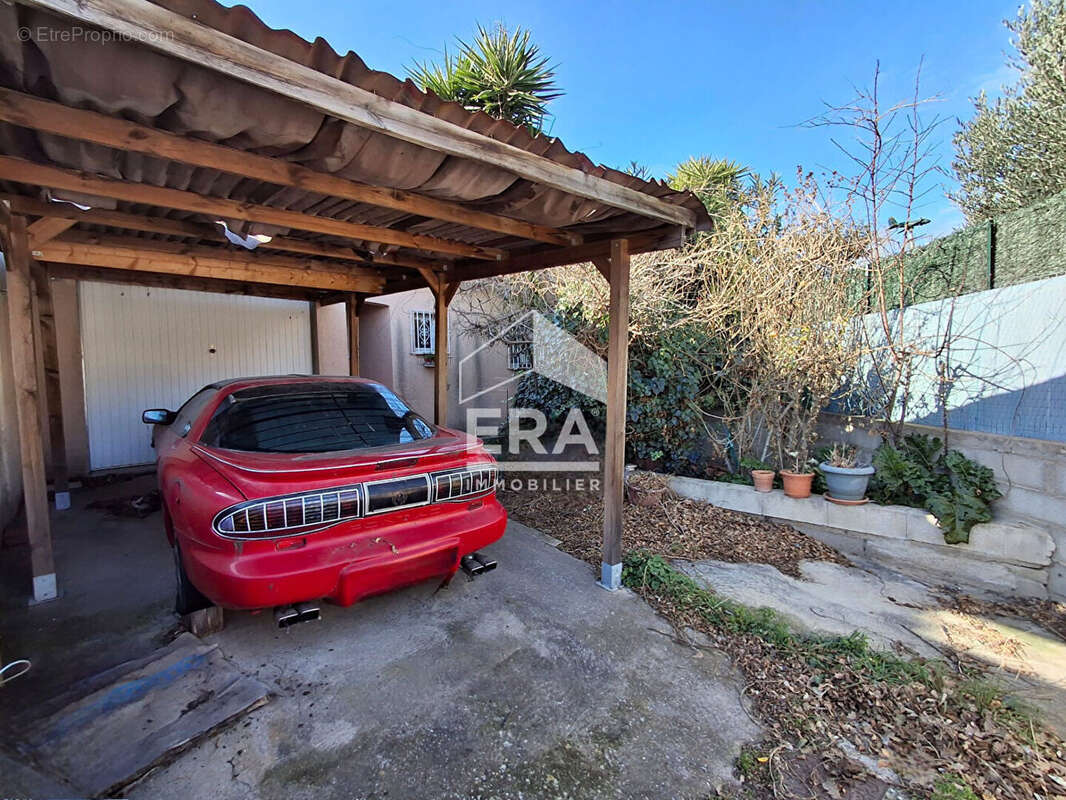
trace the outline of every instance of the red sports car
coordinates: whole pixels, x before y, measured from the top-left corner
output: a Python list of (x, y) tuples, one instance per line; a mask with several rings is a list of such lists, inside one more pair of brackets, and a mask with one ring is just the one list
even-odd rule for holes
[(144, 411), (143, 421), (152, 425), (167, 536), (174, 549), (178, 583), (178, 613), (188, 613), (211, 604), (233, 609), (275, 608), (280, 625), (317, 616), (320, 598), (341, 605), (432, 577), (450, 577), (462, 566), (473, 573), (495, 565), (475, 552), (503, 536), (507, 514), (496, 498), (497, 463), (472, 436), (427, 423), (386, 386), (366, 379), (294, 376), (234, 380), (210, 385), (193, 395), (176, 413), (161, 408)]

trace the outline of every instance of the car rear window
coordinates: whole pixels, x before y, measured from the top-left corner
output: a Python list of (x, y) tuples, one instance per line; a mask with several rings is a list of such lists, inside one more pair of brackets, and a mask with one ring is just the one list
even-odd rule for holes
[(316, 453), (360, 449), (400, 444), (430, 437), (434, 430), (389, 389), (377, 384), (331, 383), (317, 384), (292, 384), (251, 388), (234, 392), (225, 399), (213, 415), (201, 438), (201, 443), (220, 448), (256, 452), (293, 453)]

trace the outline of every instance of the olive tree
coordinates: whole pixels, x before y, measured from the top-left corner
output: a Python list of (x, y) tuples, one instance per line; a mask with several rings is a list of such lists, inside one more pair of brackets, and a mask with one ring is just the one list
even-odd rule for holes
[(1000, 97), (991, 100), (983, 90), (974, 100), (974, 116), (962, 124), (954, 138), (955, 157), (952, 165), (960, 187), (953, 197), (971, 222), (1024, 206), (1066, 189), (1066, 0), (1032, 0), (1028, 7), (1022, 5), (1015, 19), (1004, 22), (1013, 35), (1011, 43), (1016, 51), (1007, 63), (1019, 73), (1016, 83), (1004, 89)]

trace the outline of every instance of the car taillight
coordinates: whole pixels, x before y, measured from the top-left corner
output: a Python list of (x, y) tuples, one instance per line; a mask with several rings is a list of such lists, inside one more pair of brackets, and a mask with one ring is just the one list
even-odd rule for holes
[(315, 530), (362, 516), (362, 491), (359, 484), (306, 493), (254, 500), (229, 507), (215, 516), (214, 529), (221, 535), (234, 538), (270, 538)]
[(467, 467), (457, 470), (433, 473), (434, 491), (434, 500), (438, 502), (464, 500), (494, 492), (497, 480), (497, 468), (493, 465), (481, 465), (474, 467)]
[(226, 508), (215, 516), (213, 526), (216, 533), (227, 538), (250, 539), (269, 539), (319, 531), (341, 522), (423, 506), (434, 503), (465, 501), (492, 494), (495, 490), (498, 472), (494, 464), (481, 464), (455, 469), (380, 480), (295, 494), (251, 500)]

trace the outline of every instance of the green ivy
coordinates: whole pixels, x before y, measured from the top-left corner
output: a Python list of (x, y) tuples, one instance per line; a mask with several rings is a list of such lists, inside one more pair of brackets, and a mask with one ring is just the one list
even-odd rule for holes
[(904, 505), (926, 509), (935, 516), (947, 542), (951, 544), (968, 542), (973, 525), (992, 520), (991, 503), (1003, 496), (995, 483), (993, 470), (968, 458), (959, 451), (945, 451), (939, 438), (913, 434), (903, 438), (898, 448), (888, 443), (882, 444), (874, 454), (873, 463), (877, 471), (870, 485), (869, 496), (878, 503)]

